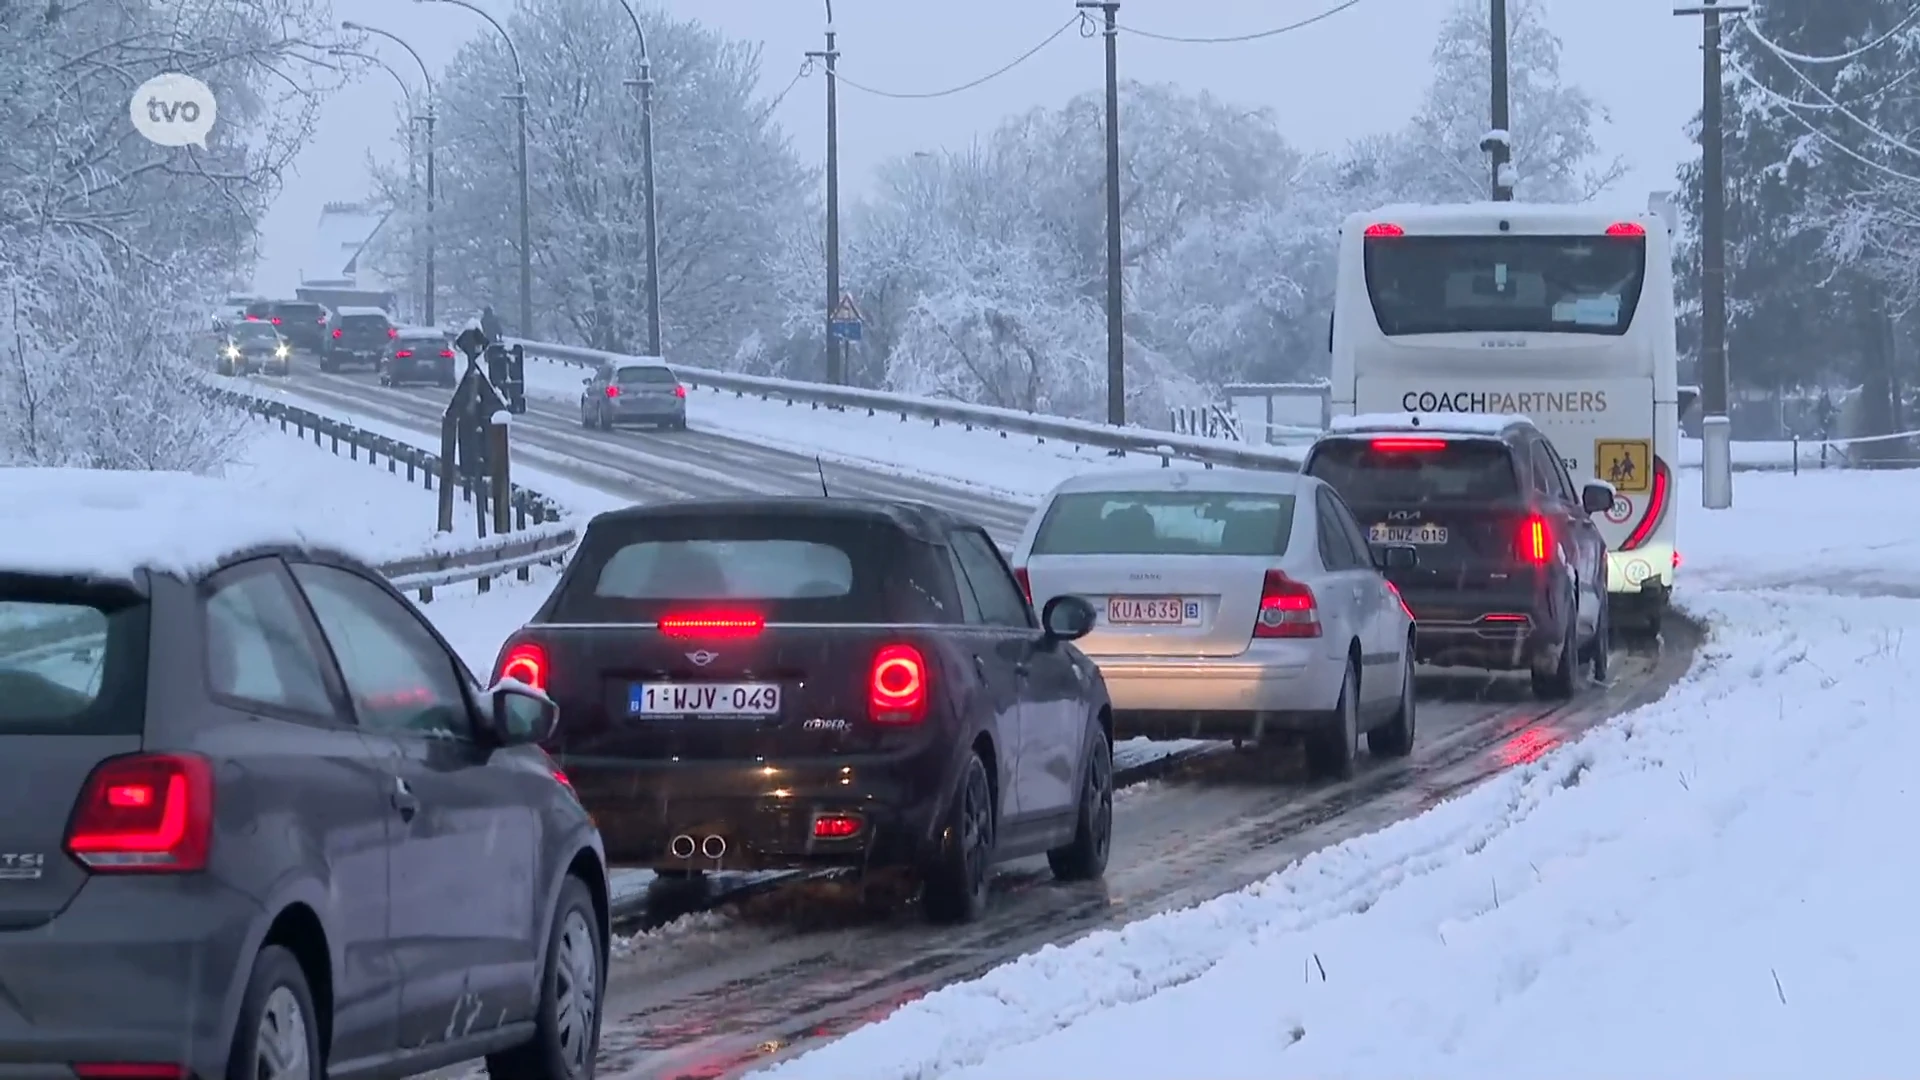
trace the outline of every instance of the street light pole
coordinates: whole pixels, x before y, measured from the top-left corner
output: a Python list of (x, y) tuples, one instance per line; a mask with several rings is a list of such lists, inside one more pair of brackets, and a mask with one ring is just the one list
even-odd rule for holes
[[(410, 88), (402, 77), (389, 65), (379, 58), (370, 54), (346, 48), (329, 48), (328, 55), (337, 57), (357, 59), (372, 64), (389, 74), (400, 89), (408, 116), (407, 140), (408, 189), (411, 196), (417, 196), (419, 189), (419, 174), (417, 144), (415, 124), (420, 118), (414, 109)], [(353, 29), (352, 24), (343, 24), (343, 28)]]
[(525, 339), (534, 337), (532, 291), (528, 156), (527, 112), (528, 99), (525, 71), (515, 44), (503, 25), (484, 9), (466, 0), (415, 0), (420, 3), (445, 3), (464, 8), (479, 15), (493, 27), (507, 48), (516, 73), (516, 92), (502, 97), (515, 103), (517, 116), (517, 165), (519, 194), (520, 318), (516, 336)]
[(1702, 489), (1704, 509), (1728, 509), (1732, 504), (1730, 393), (1730, 367), (1725, 347), (1726, 317), (1725, 272), (1725, 203), (1721, 17), (1749, 11), (1747, 3), (1707, 0), (1703, 3), (1675, 3), (1674, 16), (1702, 16), (1703, 88), (1701, 119), (1701, 325), (1700, 373), (1702, 393)]
[(826, 381), (830, 384), (844, 384), (845, 378), (842, 351), (833, 331), (833, 315), (840, 297), (839, 232), (839, 182), (838, 171), (836, 62), (839, 55), (830, 0), (824, 0), (827, 18), (824, 51), (807, 51), (807, 58), (823, 60), (826, 74), (826, 243), (827, 284), (826, 323)]
[(1106, 190), (1108, 386), (1108, 423), (1117, 426), (1126, 424), (1126, 392), (1121, 215), (1117, 58), (1117, 12), (1120, 5), (1112, 0), (1078, 0), (1075, 7), (1083, 11), (1097, 9), (1103, 13), (1104, 25), (1106, 81)]
[(619, 0), (631, 20), (640, 44), (641, 52), (640, 69), (637, 77), (626, 81), (626, 85), (639, 88), (641, 101), (641, 129), (643, 168), (643, 195), (646, 237), (646, 285), (649, 355), (662, 356), (658, 265), (657, 216), (653, 129), (653, 89), (651, 55), (644, 30), (629, 0)]
[(436, 323), (437, 284), (436, 279), (436, 160), (435, 154), (436, 96), (431, 71), (409, 43), (388, 31), (347, 20), (342, 22), (341, 29), (375, 34), (395, 42), (409, 54), (420, 68), (427, 91), (427, 106), (423, 117), (426, 133), (425, 175), (426, 223), (427, 239), (425, 257), (425, 298), (423, 322), (430, 326)]
[(1490, 153), (1492, 200), (1498, 202), (1513, 201), (1514, 195), (1511, 155), (1509, 70), (1509, 22), (1506, 0), (1490, 0), (1491, 15), (1490, 38), (1491, 70), (1491, 126), (1498, 135), (1490, 136), (1484, 148)]

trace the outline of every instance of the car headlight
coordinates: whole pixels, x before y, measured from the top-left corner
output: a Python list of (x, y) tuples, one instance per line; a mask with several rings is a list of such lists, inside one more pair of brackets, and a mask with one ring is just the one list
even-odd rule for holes
[(238, 347), (229, 345), (226, 350), (226, 356), (233, 359), (237, 359), (241, 356), (241, 352)]
[(288, 357), (290, 351), (288, 346), (282, 344), (276, 348), (275, 354), (277, 358), (284, 359)]

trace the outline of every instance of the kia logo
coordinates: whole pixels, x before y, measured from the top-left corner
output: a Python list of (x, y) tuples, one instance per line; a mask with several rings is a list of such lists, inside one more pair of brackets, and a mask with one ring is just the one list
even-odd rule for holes
[(719, 658), (719, 654), (706, 650), (699, 650), (684, 655), (697, 666), (706, 667)]
[(1398, 521), (1413, 520), (1420, 517), (1420, 511), (1404, 510), (1395, 510), (1388, 513), (1388, 519)]

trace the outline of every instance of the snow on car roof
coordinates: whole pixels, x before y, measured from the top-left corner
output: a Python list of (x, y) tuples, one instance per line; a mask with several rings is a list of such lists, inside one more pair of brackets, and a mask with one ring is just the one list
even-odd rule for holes
[(389, 317), (388, 312), (378, 307), (362, 306), (343, 306), (335, 309), (335, 313), (340, 316), (370, 316)]
[(56, 468), (0, 468), (0, 505), (8, 506), (7, 527), (0, 530), (0, 571), (81, 576), (108, 580), (132, 580), (141, 569), (193, 578), (233, 555), (271, 545), (345, 554), (376, 566), (384, 556), (371, 550), (367, 523), (316, 518), (300, 522), (287, 520), (284, 507), (262, 508), (256, 493), (228, 481), (184, 473)]
[(1418, 431), (1440, 434), (1462, 434), (1484, 436), (1501, 436), (1511, 425), (1532, 423), (1527, 417), (1518, 415), (1463, 413), (1401, 413), (1369, 414), (1333, 418), (1328, 433), (1336, 434)]
[(440, 327), (424, 326), (400, 326), (396, 328), (400, 336), (404, 338), (426, 338), (449, 339), (453, 336), (452, 332)]

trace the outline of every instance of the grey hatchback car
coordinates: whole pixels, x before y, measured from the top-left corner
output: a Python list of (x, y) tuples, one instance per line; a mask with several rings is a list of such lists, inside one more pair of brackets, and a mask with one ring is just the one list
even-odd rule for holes
[(299, 546), (249, 548), (192, 572), (143, 566), (109, 574), (20, 567), (18, 540), (0, 544), (0, 1076), (12, 1080), (207, 1080), (230, 1078), (401, 1077), (484, 1055), (494, 1076), (516, 1080), (588, 1080), (593, 1074), (608, 942), (606, 873), (600, 836), (563, 775), (537, 744), (557, 720), (550, 700), (517, 682), (483, 690), (431, 625), (388, 583), (355, 559)]
[(602, 364), (585, 380), (581, 401), (581, 422), (583, 427), (610, 430), (618, 426), (644, 424), (666, 429), (685, 430), (687, 426), (687, 394), (676, 373), (659, 358), (636, 358), (630, 361)]

